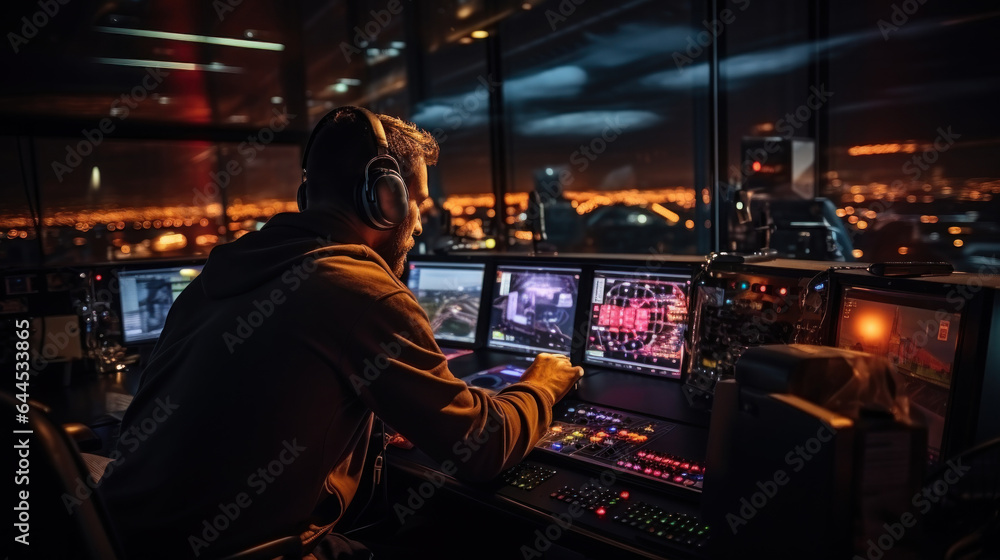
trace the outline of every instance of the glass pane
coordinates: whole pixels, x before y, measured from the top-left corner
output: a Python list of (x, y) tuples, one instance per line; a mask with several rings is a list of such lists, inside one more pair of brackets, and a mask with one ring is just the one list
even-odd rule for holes
[[(57, 13), (49, 17), (38, 2), (18, 1), (7, 7), (4, 29), (16, 30), (11, 49), (2, 50), (3, 67), (13, 78), (0, 84), (0, 112), (20, 118), (35, 115), (55, 117), (106, 118), (112, 129), (125, 119), (185, 123), (264, 126), (272, 116), (272, 110), (284, 106), (286, 73), (295, 70), (286, 63), (291, 14), (281, 4), (264, 0), (244, 0), (240, 2), (51, 2)], [(31, 25), (24, 24), (20, 17), (27, 17)]]
[(282, 212), (297, 212), (296, 191), (301, 181), (300, 162), (300, 149), (296, 146), (266, 146), (255, 148), (249, 144), (221, 144), (218, 149), (221, 159), (217, 167), (219, 172), (211, 176), (211, 182), (219, 183), (228, 179), (228, 184), (225, 189), (228, 221), (227, 227), (234, 239), (248, 232), (257, 230), (274, 214)]
[(405, 19), (412, 8), (410, 2), (375, 0), (355, 1), (321, 1), (305, 2), (303, 24), (303, 48), (306, 70), (306, 90), (310, 130), (322, 116), (335, 107), (346, 105), (363, 106), (378, 112), (405, 118), (410, 114), (407, 80)]
[(1000, 115), (995, 108), (1000, 88), (1000, 63), (995, 56), (977, 56), (973, 53), (995, 52), (995, 33), (999, 15), (993, 2), (927, 3), (897, 14), (884, 6), (855, 0), (830, 3), (830, 34), (840, 46), (829, 51), (831, 89), (836, 92), (831, 101), (829, 171), (823, 185), (854, 240), (856, 256), (865, 261), (949, 261), (958, 268), (971, 271), (1000, 264), (1000, 160), (997, 155)]
[(39, 247), (32, 207), (36, 202), (35, 195), (26, 187), (21, 162), (24, 149), (19, 147), (19, 139), (11, 136), (0, 136), (0, 175), (3, 179), (0, 183), (0, 237), (0, 264), (7, 266), (28, 266), (41, 264), (39, 258)]
[(695, 102), (707, 87), (707, 73), (677, 67), (669, 53), (685, 48), (685, 38), (695, 32), (691, 2), (576, 3), (550, 1), (522, 11), (500, 23), (505, 73), (504, 97), (510, 130), (510, 169), (507, 222), (511, 225), (511, 245), (529, 249), (533, 235), (544, 224), (547, 239), (537, 247), (565, 251), (632, 253), (664, 252), (681, 254), (697, 252), (696, 218), (695, 151)]
[(433, 135), (439, 142), (440, 156), (438, 165), (429, 169), (429, 186), (432, 204), (422, 209), (424, 232), (420, 240), (428, 249), (443, 241), (436, 236), (450, 225), (459, 242), (498, 236), (493, 226), (495, 214), (491, 170), (489, 117), (490, 87), (498, 87), (488, 74), (486, 42), (483, 38), (474, 39), (471, 35), (473, 31), (483, 30), (480, 24), (487, 15), (481, 1), (451, 3), (449, 7), (437, 6), (420, 10), (418, 22), (424, 38), (421, 82), (414, 85), (422, 93), (422, 100), (415, 105), (412, 121)]
[(847, 233), (828, 229), (823, 222), (824, 210), (836, 224), (832, 207), (816, 199), (816, 135), (820, 117), (818, 110), (827, 100), (817, 98), (815, 91), (824, 91), (826, 84), (811, 82), (810, 72), (814, 65), (815, 44), (811, 36), (810, 3), (785, 0), (753, 4), (741, 0), (721, 3), (716, 22), (720, 30), (720, 99), (721, 129), (720, 148), (725, 156), (719, 176), (727, 185), (720, 208), (724, 250), (750, 253), (768, 245), (788, 257), (840, 260), (851, 257), (849, 250), (826, 251), (828, 237), (837, 234), (842, 241)]
[(48, 264), (57, 266), (134, 259), (206, 256), (212, 247), (226, 239), (219, 185), (211, 174), (218, 173), (216, 149), (212, 143), (123, 140), (106, 140), (89, 157), (74, 159), (68, 155), (86, 144), (86, 140), (46, 138), (37, 141), (37, 161), (42, 201), (43, 240)]

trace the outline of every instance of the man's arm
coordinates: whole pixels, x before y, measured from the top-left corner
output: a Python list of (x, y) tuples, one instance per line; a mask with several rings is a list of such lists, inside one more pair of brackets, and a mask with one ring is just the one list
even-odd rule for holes
[(446, 360), (434, 340), (426, 314), (409, 293), (399, 292), (376, 302), (369, 316), (359, 319), (356, 350), (345, 361), (345, 372), (352, 387), (366, 404), (387, 423), (436, 460), (454, 462), (459, 477), (476, 480), (487, 480), (522, 460), (544, 433), (551, 421), (551, 408), (582, 375), (582, 370), (561, 356), (542, 354), (524, 374), (523, 381), (512, 385), (493, 397), (481, 389), (471, 388), (451, 374)]

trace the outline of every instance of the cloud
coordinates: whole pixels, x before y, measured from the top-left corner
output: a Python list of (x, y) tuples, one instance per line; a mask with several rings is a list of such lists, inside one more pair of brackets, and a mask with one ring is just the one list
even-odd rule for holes
[(523, 135), (534, 136), (597, 136), (601, 134), (610, 126), (625, 130), (650, 127), (662, 121), (663, 117), (652, 112), (632, 110), (617, 111), (594, 110), (560, 114), (546, 117), (527, 119), (518, 126), (518, 132)]

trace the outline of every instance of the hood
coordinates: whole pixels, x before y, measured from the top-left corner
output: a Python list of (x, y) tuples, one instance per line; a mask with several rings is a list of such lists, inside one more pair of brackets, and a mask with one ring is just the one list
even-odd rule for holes
[(321, 249), (330, 256), (337, 254), (351, 255), (375, 260), (384, 268), (389, 269), (377, 254), (356, 238), (356, 234), (346, 230), (341, 222), (328, 215), (307, 211), (300, 213), (283, 213), (273, 216), (260, 231), (248, 233), (237, 240), (214, 248), (196, 281), (200, 282), (204, 291), (212, 299), (222, 299), (247, 292), (283, 274), (305, 258), (308, 253)]

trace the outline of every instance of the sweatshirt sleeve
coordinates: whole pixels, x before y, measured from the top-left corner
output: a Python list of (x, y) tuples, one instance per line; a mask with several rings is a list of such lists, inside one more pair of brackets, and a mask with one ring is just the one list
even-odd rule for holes
[(493, 397), (479, 388), (470, 388), (449, 371), (447, 361), (436, 343), (426, 314), (409, 292), (399, 291), (377, 300), (366, 316), (358, 319), (354, 332), (358, 334), (345, 353), (343, 371), (354, 392), (384, 421), (445, 467), (454, 465), (454, 475), (469, 480), (488, 480), (522, 460), (544, 434), (552, 419), (552, 403), (546, 391), (528, 383), (515, 383)]

